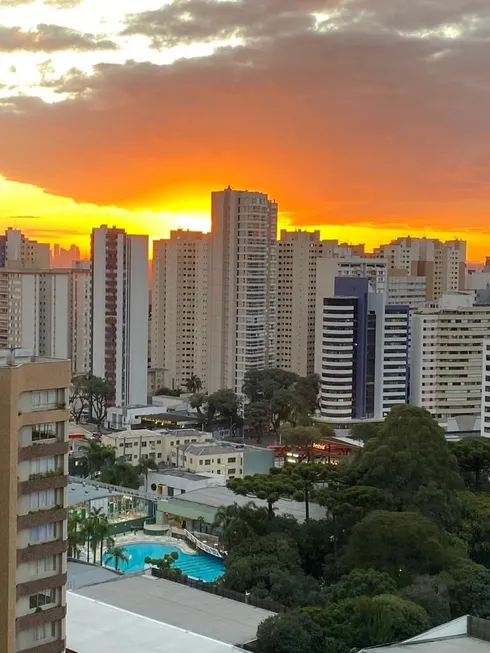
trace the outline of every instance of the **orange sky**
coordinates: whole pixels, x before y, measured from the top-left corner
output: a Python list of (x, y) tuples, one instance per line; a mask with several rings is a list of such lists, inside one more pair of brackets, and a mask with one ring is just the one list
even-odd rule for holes
[(469, 21), (461, 1), (399, 3), (376, 0), (145, 0), (18, 0), (0, 5), (0, 230), (12, 225), (43, 241), (79, 244), (87, 253), (90, 228), (107, 222), (155, 238), (166, 237), (171, 228), (209, 229), (210, 192), (228, 186), (266, 192), (279, 202), (281, 227), (320, 229), (323, 237), (375, 246), (401, 235), (467, 239), (470, 260), (483, 260), (490, 252), (490, 176), (488, 90), (487, 70), (480, 62), (490, 59), (490, 4), (479, 3)]

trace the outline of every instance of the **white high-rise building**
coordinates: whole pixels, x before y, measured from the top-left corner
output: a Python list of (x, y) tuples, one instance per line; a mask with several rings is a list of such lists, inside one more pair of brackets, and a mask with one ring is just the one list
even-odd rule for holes
[[(388, 303), (396, 305), (407, 305), (411, 309), (415, 309), (423, 307), (426, 301), (426, 278), (423, 276), (411, 276), (404, 270), (402, 271), (389, 271), (388, 280)], [(399, 272), (399, 274), (393, 274), (393, 272)]]
[(208, 361), (207, 388), (211, 392), (221, 388), (229, 388), (241, 393), (245, 372), (250, 369), (260, 369), (276, 366), (277, 254), (277, 203), (269, 199), (265, 193), (233, 190), (229, 188), (212, 194), (212, 225), (209, 260), (210, 268), (209, 280)]
[(71, 358), (71, 338), (69, 314), (71, 288), (69, 271), (58, 271), (50, 270), (40, 271), (4, 268), (0, 270), (0, 348), (21, 348), (31, 350), (35, 356), (63, 359)]
[(104, 225), (92, 231), (91, 253), (92, 269), (92, 374), (106, 379), (114, 385), (114, 402), (116, 406), (147, 405), (149, 290), (148, 261), (148, 236), (128, 235), (124, 230)]
[(209, 237), (204, 233), (178, 230), (170, 232), (170, 239), (153, 241), (153, 276), (152, 299), (151, 344), (151, 369), (164, 371), (165, 386), (173, 388), (184, 387), (186, 380), (193, 375), (197, 375), (205, 386), (207, 371), (207, 348), (208, 326), (207, 320), (208, 278), (208, 259)]
[(50, 268), (50, 249), (49, 244), (37, 242), (26, 237), (20, 230), (9, 228), (0, 237), (0, 268), (21, 269), (41, 269), (46, 270)]
[(90, 373), (91, 369), (92, 313), (92, 284), (91, 265), (90, 261), (79, 261), (74, 262), (71, 271), (71, 294), (70, 311), (71, 333), (71, 351), (72, 371), (73, 375)]
[(490, 306), (474, 306), (472, 293), (450, 293), (442, 297), (437, 307), (420, 309), (414, 313), (412, 322), (411, 373), (411, 403), (427, 408), (441, 424), (447, 424), (449, 419), (464, 416), (480, 417), (482, 405), (482, 377), (483, 343), (490, 332)]
[(466, 242), (457, 240), (444, 242), (434, 239), (405, 237), (397, 239), (376, 249), (375, 254), (385, 257), (388, 261), (390, 270), (404, 270), (411, 276), (417, 277), (422, 276), (426, 278), (426, 301), (437, 300), (444, 292), (465, 289)]

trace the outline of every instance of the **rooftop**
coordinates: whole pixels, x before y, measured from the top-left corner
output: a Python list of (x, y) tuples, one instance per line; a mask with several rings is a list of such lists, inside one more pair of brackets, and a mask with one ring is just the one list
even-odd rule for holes
[[(105, 487), (89, 484), (71, 482), (68, 486), (67, 496), (68, 506), (72, 506), (89, 501), (119, 494)], [(120, 494), (124, 493), (124, 489), (121, 488), (122, 492)]]
[(32, 350), (16, 348), (0, 349), (0, 367), (18, 367), (22, 365), (46, 363), (66, 363), (67, 359), (42, 357), (43, 356), (34, 356)]
[(214, 474), (202, 474), (175, 469), (166, 469), (156, 472), (150, 473), (149, 476), (167, 476), (182, 478), (192, 481), (196, 481), (209, 480), (214, 478)]
[[(74, 596), (98, 601), (97, 610), (90, 610), (96, 614), (95, 623), (87, 614), (89, 609), (75, 599), (74, 608), (70, 596), (68, 618), (68, 646), (80, 653), (106, 653), (109, 647), (121, 653), (164, 653), (193, 653), (219, 653), (230, 650), (229, 646), (243, 644), (254, 639), (258, 625), (273, 613), (238, 602), (210, 594), (179, 584), (146, 576), (123, 577), (112, 583), (103, 583), (78, 590)], [(114, 637), (114, 633), (120, 633), (119, 622), (123, 625), (138, 621), (139, 627), (134, 623), (135, 636), (139, 640), (131, 639), (129, 631), (127, 641), (133, 643), (133, 647), (119, 648), (119, 642), (115, 647), (113, 640), (105, 640), (105, 648), (82, 648), (70, 640), (70, 635), (75, 636), (77, 629), (83, 627), (87, 639), (95, 633), (94, 639), (87, 640), (88, 644), (98, 642), (98, 619), (103, 612), (107, 613), (104, 619), (100, 619), (100, 626), (105, 632), (107, 637)], [(148, 628), (158, 637), (147, 644), (144, 637)], [(134, 619), (127, 611), (148, 619), (146, 623)], [(176, 629), (184, 629), (186, 637), (192, 633), (196, 639), (187, 639)], [(70, 613), (77, 612), (80, 605), (80, 618), (73, 616), (73, 627)], [(200, 643), (200, 638), (211, 638), (212, 644), (205, 640)], [(228, 644), (228, 648), (218, 646), (218, 642)], [(160, 624), (156, 630), (149, 621)], [(150, 644), (156, 647), (156, 641), (160, 647), (151, 648)], [(122, 614), (117, 617), (117, 609)], [(109, 615), (108, 606), (112, 608)]]
[(178, 445), (178, 449), (193, 455), (199, 455), (232, 454), (238, 452), (242, 452), (250, 448), (245, 445), (237, 445), (221, 443), (217, 444), (205, 444), (207, 443), (200, 444), (196, 443), (194, 444), (184, 444)]
[[(172, 505), (182, 505), (191, 504), (202, 505), (218, 509), (219, 507), (231, 505), (236, 502), (239, 506), (243, 506), (252, 501), (258, 506), (262, 506), (267, 507), (267, 502), (259, 499), (252, 495), (237, 495), (227, 488), (222, 486), (212, 486), (204, 488), (190, 491), (183, 494), (168, 499), (169, 513)], [(304, 503), (285, 499), (281, 499), (273, 505), (277, 510), (277, 514), (282, 515), (291, 515), (296, 518), (299, 522), (304, 521), (305, 513), (305, 508)], [(326, 509), (315, 503), (310, 503), (310, 518), (319, 520), (325, 518)]]
[(106, 567), (101, 567), (100, 565), (96, 565), (77, 560), (69, 560), (67, 564), (67, 589), (72, 590), (76, 590), (84, 587), (114, 580), (120, 578), (120, 574)]
[(77, 653), (106, 653), (111, 650), (124, 653), (237, 653), (241, 650), (229, 644), (217, 641), (159, 621), (70, 592), (67, 592), (67, 646)]

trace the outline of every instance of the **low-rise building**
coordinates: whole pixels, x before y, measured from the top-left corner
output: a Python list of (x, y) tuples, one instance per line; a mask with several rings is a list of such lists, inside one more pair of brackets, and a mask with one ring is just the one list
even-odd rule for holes
[(180, 445), (203, 444), (211, 440), (213, 436), (209, 433), (192, 429), (180, 429), (168, 431), (160, 430), (136, 429), (102, 435), (102, 443), (115, 449), (117, 458), (122, 458), (134, 465), (138, 465), (141, 460), (152, 458), (158, 464), (166, 464), (170, 466), (174, 463), (173, 451)]
[(197, 473), (176, 469), (170, 469), (162, 471), (148, 473), (147, 489), (148, 493), (154, 493), (163, 497), (169, 497), (178, 496), (194, 490), (215, 486), (223, 486), (226, 481), (225, 476), (203, 472)]
[(228, 479), (261, 473), (268, 473), (270, 468), (274, 466), (274, 452), (269, 449), (231, 443), (214, 441), (195, 444), (179, 444), (172, 451), (172, 463), (174, 467), (186, 469), (195, 472), (208, 472), (212, 474), (221, 475)]

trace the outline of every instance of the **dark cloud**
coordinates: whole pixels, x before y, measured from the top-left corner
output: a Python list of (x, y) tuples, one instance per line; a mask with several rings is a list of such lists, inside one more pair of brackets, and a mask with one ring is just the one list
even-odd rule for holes
[(71, 29), (57, 25), (39, 24), (35, 30), (25, 31), (18, 27), (10, 27), (0, 26), (0, 52), (28, 51), (35, 52), (53, 52), (65, 50), (89, 51), (100, 50), (115, 50), (118, 46), (112, 41), (105, 38), (99, 38), (94, 35), (81, 33)]
[[(263, 189), (280, 199), (282, 209), (296, 213), (299, 224), (380, 222), (432, 226), (479, 227), (488, 229), (490, 190), (490, 156), (487, 145), (490, 134), (488, 63), (490, 59), (490, 45), (482, 36), (490, 11), (481, 1), (444, 0), (440, 2), (367, 0), (340, 3), (303, 0), (279, 0), (220, 3), (223, 13), (220, 19), (212, 3), (193, 0), (193, 15), (186, 15), (186, 32), (158, 23), (163, 31), (147, 33), (170, 44), (192, 38), (207, 40), (232, 28), (231, 11), (246, 12), (232, 18), (246, 43), (241, 47), (220, 49), (214, 56), (181, 61), (168, 66), (129, 62), (123, 65), (99, 64), (90, 77), (74, 69), (61, 80), (45, 82), (71, 98), (51, 105), (32, 98), (10, 98), (0, 114), (0, 172), (12, 179), (34, 183), (50, 191), (86, 202), (155, 208), (175, 194), (194, 193), (228, 185)], [(312, 29), (313, 22), (300, 10), (332, 11), (322, 32)], [(463, 29), (463, 15), (473, 11), (475, 29)], [(444, 35), (444, 25), (460, 25), (458, 34)], [(177, 5), (189, 9), (189, 2)]]

